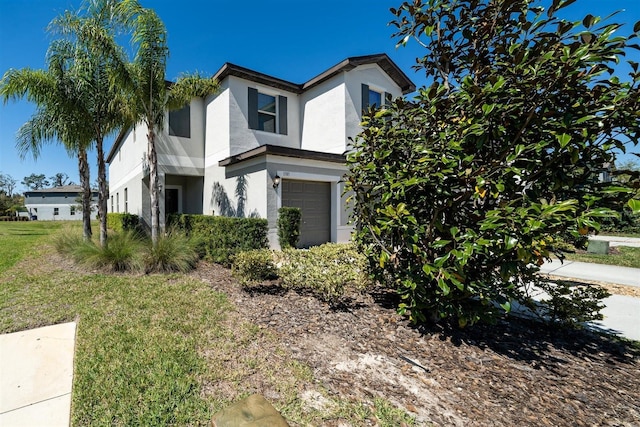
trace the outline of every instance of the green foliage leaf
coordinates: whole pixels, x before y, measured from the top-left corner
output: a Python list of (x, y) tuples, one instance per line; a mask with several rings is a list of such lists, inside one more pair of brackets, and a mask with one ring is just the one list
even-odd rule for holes
[(640, 200), (636, 199), (631, 199), (628, 201), (628, 205), (634, 214), (636, 214), (640, 213)]
[(569, 135), (565, 133), (558, 135), (556, 135), (556, 138), (561, 148), (565, 148), (568, 145), (572, 138), (571, 135)]

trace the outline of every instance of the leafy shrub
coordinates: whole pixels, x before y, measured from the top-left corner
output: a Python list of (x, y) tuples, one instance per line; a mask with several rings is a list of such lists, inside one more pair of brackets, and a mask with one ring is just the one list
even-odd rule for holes
[[(367, 256), (376, 279), (397, 290), (403, 299), (400, 311), (409, 311), (414, 322), (451, 317), (462, 326), (493, 318), (510, 309), (511, 301), (526, 302), (530, 288), (540, 281), (533, 266), (541, 265), (555, 250), (553, 241), (567, 232), (577, 237), (599, 228), (600, 218), (613, 215), (626, 203), (636, 209), (629, 200), (634, 190), (628, 186), (599, 182), (595, 172), (615, 159), (615, 148), (624, 151), (624, 139), (638, 143), (640, 99), (640, 73), (634, 73), (630, 82), (605, 73), (631, 49), (640, 29), (637, 23), (630, 37), (611, 35), (617, 24), (597, 25), (600, 19), (591, 15), (571, 23), (554, 15), (573, 1), (555, 1), (549, 9), (536, 7), (541, 3), (524, 0), (480, 2), (445, 0), (411, 0), (393, 10), (400, 45), (417, 37), (425, 47), (425, 56), (417, 59), (417, 67), (425, 74), (431, 85), (420, 89), (415, 100), (397, 99), (385, 109), (371, 110), (363, 116), (363, 128), (347, 158), (348, 172), (346, 190), (354, 193), (355, 238)], [(590, 297), (581, 293), (571, 293), (570, 298)]]
[(184, 234), (171, 228), (166, 234), (160, 235), (155, 247), (148, 241), (147, 253), (145, 259), (147, 271), (168, 272), (178, 271), (179, 272), (186, 272), (192, 270), (200, 257), (196, 249), (196, 243)]
[(112, 230), (116, 232), (125, 231), (129, 231), (143, 232), (139, 216), (134, 214), (126, 213), (107, 213), (107, 227)]
[(129, 230), (123, 232), (111, 234), (108, 238), (106, 244), (102, 247), (96, 244), (92, 241), (83, 241), (72, 250), (71, 254), (75, 261), (93, 268), (105, 269), (111, 271), (142, 271), (144, 266), (143, 258), (144, 250), (144, 244), (137, 232)]
[(301, 209), (294, 207), (281, 207), (278, 211), (279, 214), (277, 222), (279, 242), (281, 249), (296, 248), (299, 240), (301, 216)]
[(603, 220), (601, 232), (630, 233), (640, 233), (640, 214), (635, 214), (629, 209), (624, 209), (619, 218), (607, 218)]
[(192, 215), (183, 214), (170, 216), (169, 224), (183, 231), (197, 243), (197, 249), (208, 260), (228, 266), (230, 265), (232, 256), (238, 253), (255, 249), (267, 248), (268, 244), (267, 236), (268, 230), (268, 224), (266, 219), (254, 218), (237, 218), (203, 215)]
[(268, 249), (258, 249), (235, 254), (232, 260), (232, 273), (241, 284), (246, 287), (265, 280), (274, 279), (278, 277), (277, 273), (277, 269), (274, 262), (274, 253)]
[(278, 274), (284, 287), (299, 290), (308, 290), (324, 301), (335, 302), (344, 295), (347, 290), (361, 290), (367, 287), (370, 282), (366, 270), (366, 258), (351, 244), (342, 244), (329, 243), (307, 250), (287, 249), (282, 252), (282, 259), (278, 264)]
[(600, 312), (605, 306), (601, 300), (610, 296), (609, 292), (599, 286), (592, 285), (586, 286), (573, 286), (564, 281), (560, 281), (552, 284), (544, 281), (540, 286), (542, 290), (546, 292), (549, 297), (541, 301), (539, 310), (541, 314), (557, 322), (573, 325), (577, 325), (584, 322), (594, 320), (602, 320), (603, 316)]

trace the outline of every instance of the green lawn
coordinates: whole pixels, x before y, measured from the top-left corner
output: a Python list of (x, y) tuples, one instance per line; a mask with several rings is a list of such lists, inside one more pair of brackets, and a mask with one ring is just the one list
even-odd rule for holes
[[(377, 399), (374, 406), (354, 401), (344, 401), (320, 389), (334, 405), (322, 410), (312, 408), (302, 402), (298, 393), (319, 387), (309, 368), (293, 359), (268, 332), (242, 319), (241, 309), (233, 306), (224, 294), (216, 292), (205, 282), (184, 274), (146, 275), (104, 274), (79, 269), (55, 253), (51, 241), (60, 225), (56, 223), (32, 222), (28, 223), (0, 223), (0, 260), (0, 334), (74, 320), (78, 322), (72, 403), (72, 425), (205, 425), (213, 413), (260, 387), (276, 390), (280, 398), (272, 403), (289, 420), (300, 425), (317, 425), (342, 420), (352, 425), (364, 425), (367, 418), (377, 416), (382, 425), (414, 424), (411, 418), (385, 401)], [(63, 229), (64, 233), (81, 232), (80, 223)]]
[(25, 222), (21, 222), (4, 221), (0, 223), (0, 273), (11, 267), (28, 252), (33, 250), (32, 248), (37, 245), (37, 241), (45, 241), (44, 237), (59, 229), (63, 223), (51, 221)]
[(567, 253), (566, 256), (567, 260), (586, 262), (614, 265), (636, 268), (640, 268), (640, 248), (618, 246), (617, 248), (620, 253), (618, 254), (601, 255), (586, 253)]

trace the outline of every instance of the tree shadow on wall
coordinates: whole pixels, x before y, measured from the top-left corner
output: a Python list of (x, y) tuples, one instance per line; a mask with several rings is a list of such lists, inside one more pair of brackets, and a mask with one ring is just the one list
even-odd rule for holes
[(245, 211), (247, 199), (248, 183), (245, 175), (239, 175), (236, 179), (235, 195), (237, 199), (236, 206), (233, 206), (232, 202), (224, 187), (218, 182), (214, 182), (212, 189), (212, 205), (217, 206), (217, 212), (222, 216), (244, 218), (242, 217), (256, 218), (260, 218), (258, 211), (254, 209), (246, 215)]

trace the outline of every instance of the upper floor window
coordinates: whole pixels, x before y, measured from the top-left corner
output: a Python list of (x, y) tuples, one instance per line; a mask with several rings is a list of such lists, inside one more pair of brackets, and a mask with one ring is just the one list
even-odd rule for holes
[(276, 121), (277, 117), (276, 112), (276, 97), (262, 93), (258, 93), (258, 130), (276, 133)]
[(249, 128), (262, 131), (287, 135), (287, 97), (278, 95), (272, 95), (260, 92), (254, 88), (248, 88), (248, 116)]
[(391, 101), (391, 94), (386, 92), (375, 90), (371, 88), (366, 84), (362, 84), (362, 91), (361, 95), (362, 103), (362, 110), (363, 112), (367, 110), (372, 107), (377, 108), (384, 106), (390, 105)]
[(379, 107), (383, 104), (381, 104), (382, 98), (383, 97), (382, 93), (369, 89), (368, 101), (368, 105), (371, 106), (375, 107)]
[(190, 105), (187, 105), (179, 110), (169, 111), (169, 135), (181, 137), (186, 138), (190, 138)]

